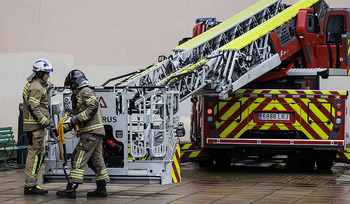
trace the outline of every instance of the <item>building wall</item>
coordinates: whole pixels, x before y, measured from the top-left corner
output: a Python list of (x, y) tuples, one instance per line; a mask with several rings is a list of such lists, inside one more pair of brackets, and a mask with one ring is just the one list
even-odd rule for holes
[[(48, 58), (54, 66), (54, 72), (49, 80), (56, 86), (63, 86), (64, 79), (68, 72), (75, 68), (81, 69), (86, 75), (92, 85), (100, 85), (110, 78), (136, 70), (157, 62), (158, 54), (170, 55), (173, 49), (182, 38), (191, 36), (195, 20), (200, 17), (215, 17), (222, 22), (259, 1), (255, 0), (238, 1), (234, 0), (146, 0), (104, 0), (100, 1), (92, 0), (0, 0), (0, 7), (2, 11), (0, 15), (0, 68), (2, 72), (0, 76), (0, 126), (11, 126), (17, 131), (18, 104), (22, 102), (22, 90), (26, 82), (26, 78), (31, 74), (32, 66), (37, 58)], [(350, 0), (327, 0), (332, 7), (350, 7)], [(283, 0), (289, 4), (296, 0)]]

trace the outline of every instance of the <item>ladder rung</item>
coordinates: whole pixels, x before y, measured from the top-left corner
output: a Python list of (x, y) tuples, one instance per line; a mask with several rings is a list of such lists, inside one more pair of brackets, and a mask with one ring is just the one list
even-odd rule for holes
[(288, 21), (297, 15), (299, 10), (304, 8), (308, 8), (310, 7), (319, 1), (320, 0), (300, 0), (300, 1), (294, 4), (273, 17), (265, 22), (256, 27), (232, 41), (220, 48), (221, 50), (230, 49), (235, 49), (239, 50), (260, 38), (261, 37), (272, 31), (276, 28), (280, 26), (284, 23)]
[(171, 82), (172, 80), (176, 80), (176, 78), (172, 79), (171, 78), (177, 74), (177, 75), (184, 74), (192, 70), (193, 69), (197, 68), (197, 67), (205, 64), (206, 62), (206, 60), (204, 59), (200, 61), (195, 64), (191, 64), (179, 70), (163, 79), (159, 82), (158, 81), (157, 85), (163, 85), (167, 82)]
[(186, 50), (197, 46), (200, 45), (214, 37), (228, 30), (234, 26), (240, 23), (259, 12), (273, 4), (277, 2), (279, 0), (261, 0), (261, 1), (257, 3), (245, 10), (227, 20), (223, 22), (211, 29), (182, 44), (174, 48), (174, 50)]

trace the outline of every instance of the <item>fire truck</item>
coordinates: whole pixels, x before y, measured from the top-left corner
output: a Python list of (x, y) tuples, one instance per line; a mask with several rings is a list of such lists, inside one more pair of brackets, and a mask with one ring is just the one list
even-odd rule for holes
[[(200, 166), (229, 166), (237, 158), (248, 156), (259, 156), (263, 157), (284, 154), (291, 160), (298, 160), (303, 168), (314, 168), (315, 162), (318, 168), (326, 169), (331, 167), (337, 155), (347, 160), (346, 143), (346, 106), (348, 91), (340, 90), (320, 90), (321, 80), (331, 76), (348, 76), (350, 66), (349, 47), (350, 38), (349, 21), (350, 9), (330, 9), (324, 0), (301, 0), (292, 5), (286, 5), (280, 0), (262, 0), (222, 23), (217, 22), (214, 18), (200, 19), (194, 29), (194, 37), (182, 40), (181, 44), (174, 48), (170, 57), (160, 56), (157, 64), (120, 76), (109, 79), (101, 85), (92, 87), (99, 99), (106, 133), (103, 144), (105, 163), (112, 183), (152, 183), (165, 184), (181, 182), (180, 161), (200, 160)], [(79, 138), (66, 139), (64, 155), (56, 139), (50, 138), (48, 142), (48, 152), (45, 164), (44, 182), (60, 182), (65, 180), (70, 168), (69, 159)], [(71, 90), (56, 87), (51, 96), (51, 114), (56, 124), (63, 120), (72, 107)], [(191, 142), (182, 144), (179, 139), (185, 135), (185, 129), (180, 117), (181, 102), (190, 98), (192, 102), (192, 115), (190, 135)], [(94, 172), (88, 169), (84, 175), (85, 182), (94, 182)], [(71, 138), (75, 132), (67, 133), (64, 137)], [(122, 151), (118, 151), (115, 147), (122, 147)], [(55, 100), (57, 96), (63, 100)]]
[[(323, 2), (319, 1), (310, 7), (301, 9), (293, 5), (287, 9), (294, 10), (298, 14), (266, 35), (267, 46), (271, 49), (273, 54), (278, 53), (281, 62), (278, 66), (248, 83), (242, 82), (233, 93), (222, 92), (218, 94), (205, 90), (191, 96), (192, 105), (191, 143), (182, 144), (182, 161), (189, 161), (199, 159), (200, 166), (210, 166), (215, 164), (220, 167), (228, 167), (236, 159), (248, 156), (257, 156), (261, 158), (271, 157), (275, 155), (287, 155), (287, 166), (308, 169), (313, 169), (316, 163), (318, 169), (330, 169), (337, 156), (339, 161), (347, 161), (347, 155), (345, 150), (346, 142), (346, 133), (345, 128), (347, 91), (338, 91), (320, 90), (321, 82), (320, 78), (326, 79), (330, 76), (347, 76), (349, 68), (349, 9), (331, 9)], [(241, 62), (236, 58), (241, 68), (247, 66), (251, 60), (251, 47), (246, 49)], [(195, 25), (193, 36), (206, 29), (203, 25), (209, 21), (211, 26), (216, 19), (209, 19)], [(226, 72), (232, 64), (226, 63), (223, 74), (230, 75), (222, 80), (230, 80), (231, 73)], [(283, 14), (286, 10), (279, 14), (282, 19), (286, 19)], [(274, 22), (269, 25), (267, 20), (266, 27), (272, 27)], [(235, 46), (225, 45), (226, 50)], [(327, 79), (322, 81), (327, 84)]]

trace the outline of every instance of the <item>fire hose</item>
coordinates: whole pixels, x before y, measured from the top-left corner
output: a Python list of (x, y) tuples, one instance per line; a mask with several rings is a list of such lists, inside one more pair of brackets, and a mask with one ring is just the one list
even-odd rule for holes
[(66, 169), (68, 168), (67, 165), (67, 154), (65, 142), (65, 139), (72, 139), (75, 137), (76, 137), (78, 131), (77, 130), (77, 125), (74, 126), (75, 132), (74, 136), (72, 137), (65, 137), (64, 134), (64, 122), (66, 122), (66, 120), (70, 118), (70, 116), (66, 116), (60, 120), (57, 126), (57, 132), (59, 136), (59, 141), (61, 153), (62, 160), (63, 166), (63, 170), (66, 178), (69, 184), (71, 182), (67, 174)]

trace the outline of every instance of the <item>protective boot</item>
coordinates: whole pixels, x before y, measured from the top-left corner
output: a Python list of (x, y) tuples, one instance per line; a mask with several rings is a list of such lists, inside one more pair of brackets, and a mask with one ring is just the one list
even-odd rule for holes
[(96, 182), (97, 188), (98, 189), (96, 189), (92, 192), (88, 192), (87, 195), (89, 197), (107, 197), (106, 182), (105, 180), (100, 180)]
[(76, 199), (76, 189), (77, 189), (79, 184), (71, 182), (70, 181), (67, 185), (65, 190), (63, 191), (58, 191), (57, 190), (56, 195), (63, 198), (67, 197), (71, 199)]
[(29, 195), (44, 195), (48, 193), (48, 191), (43, 189), (37, 185), (33, 187), (25, 187), (24, 190), (24, 194)]

